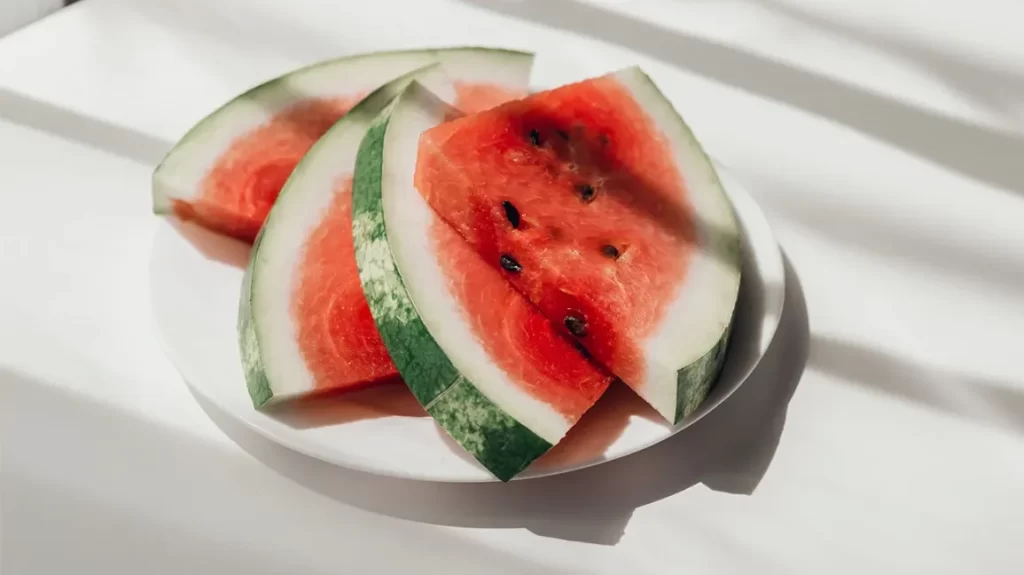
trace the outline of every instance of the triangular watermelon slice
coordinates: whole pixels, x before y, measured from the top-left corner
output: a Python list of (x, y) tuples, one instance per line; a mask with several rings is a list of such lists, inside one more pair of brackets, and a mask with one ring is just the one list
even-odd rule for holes
[[(398, 373), (375, 327), (360, 284), (353, 250), (351, 226), (351, 185), (358, 145), (374, 117), (415, 77), (439, 66), (432, 64), (403, 75), (372, 92), (324, 134), (303, 157), (287, 181), (255, 242), (243, 284), (239, 314), (239, 336), (248, 389), (254, 405), (258, 408), (328, 392), (348, 391), (397, 378)], [(481, 110), (527, 93), (533, 55), (499, 50), (466, 49), (435, 53), (444, 66), (436, 85), (447, 90), (446, 97), (462, 110)], [(416, 54), (412, 61), (423, 60)]]
[(728, 343), (741, 275), (740, 237), (737, 220), (713, 167), (694, 136), (668, 100), (639, 68), (633, 67), (600, 77), (561, 87), (446, 123), (424, 124), (415, 167), (415, 186), (433, 210), (460, 233), (493, 269), (497, 270), (561, 329), (644, 398), (670, 422), (679, 422), (703, 401), (720, 370)]
[(446, 432), (501, 481), (509, 480), (557, 443), (606, 390), (612, 377), (596, 365), (502, 277), (499, 271), (480, 258), (455, 230), (436, 217), (416, 190), (413, 181), (420, 132), (459, 114), (435, 96), (446, 91), (425, 78), (412, 84), (377, 118), (360, 145), (354, 182), (353, 231), (359, 274), (375, 323), (402, 378), (420, 402)]
[[(486, 48), (454, 47), (450, 48), (369, 53), (329, 60), (301, 68), (253, 88), (217, 109), (190, 129), (169, 152), (154, 172), (152, 180), (153, 209), (156, 214), (170, 214), (247, 242), (253, 241), (285, 182), (306, 152), (342, 116), (365, 96), (395, 78), (426, 65), (454, 58), (496, 64), (499, 69), (507, 69), (502, 63), (523, 62), (524, 53)], [(460, 86), (469, 101), (492, 101), (504, 99), (505, 94), (493, 93), (493, 86)]]

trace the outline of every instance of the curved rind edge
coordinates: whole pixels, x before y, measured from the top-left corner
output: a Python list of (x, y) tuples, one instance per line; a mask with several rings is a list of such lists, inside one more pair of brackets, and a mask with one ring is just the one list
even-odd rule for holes
[(256, 238), (244, 274), (240, 292), (239, 310), (237, 324), (241, 360), (248, 392), (255, 408), (259, 409), (268, 405), (273, 399), (274, 395), (266, 375), (259, 346), (251, 304), (254, 261), (258, 256), (258, 250), (263, 238), (263, 233), (261, 229)]
[[(638, 66), (631, 66), (614, 73), (622, 81), (631, 76), (647, 85), (648, 89), (653, 91), (661, 102), (670, 109), (689, 144), (696, 150), (714, 180), (714, 186), (727, 206), (730, 219), (736, 233), (722, 233), (718, 230), (709, 230), (708, 248), (735, 269), (735, 280), (730, 284), (732, 305), (728, 320), (724, 325), (717, 341), (702, 355), (677, 371), (676, 409), (672, 423), (677, 424), (701, 405), (717, 382), (724, 366), (735, 318), (742, 278), (743, 257), (742, 230), (732, 201), (727, 192), (716, 167), (690, 126), (649, 75)], [(645, 102), (639, 102), (642, 107), (646, 107)]]
[(385, 137), (392, 113), (409, 89), (381, 112), (365, 135), (358, 152), (353, 187), (353, 234), (360, 277), (373, 317), (384, 342), (402, 378), (420, 403), (456, 442), (501, 481), (506, 482), (551, 448), (551, 444), (517, 421), (483, 395), (474, 385), (460, 374), (423, 324), (405, 287), (387, 240), (382, 201), (382, 181)]
[(190, 140), (215, 121), (228, 108), (240, 100), (254, 99), (281, 83), (322, 68), (340, 65), (363, 59), (368, 59), (384, 55), (419, 54), (437, 54), (454, 51), (484, 51), (496, 54), (504, 53), (513, 56), (532, 56), (531, 52), (505, 48), (483, 46), (466, 45), (462, 46), (445, 46), (417, 49), (393, 50), (380, 50), (349, 55), (319, 61), (293, 70), (255, 85), (225, 102), (191, 126), (167, 152), (153, 170), (151, 177), (151, 196), (153, 213), (159, 215), (167, 215), (173, 212), (172, 196), (163, 189), (164, 185), (160, 180), (160, 175), (169, 158), (188, 145)]
[(262, 268), (260, 264), (263, 242), (274, 229), (272, 223), (281, 201), (288, 201), (291, 185), (307, 167), (307, 158), (314, 158), (325, 140), (331, 133), (361, 120), (369, 121), (397, 95), (413, 78), (427, 70), (440, 66), (439, 61), (408, 72), (379, 87), (365, 97), (331, 127), (317, 143), (311, 148), (289, 176), (256, 239), (252, 247), (251, 254), (246, 267), (242, 285), (238, 323), (238, 335), (247, 388), (254, 406), (258, 409), (271, 404), (275, 394), (263, 360), (260, 332), (260, 321), (252, 314), (252, 299), (258, 288)]
[(734, 323), (730, 322), (719, 339), (711, 349), (697, 360), (677, 372), (677, 389), (675, 417), (673, 423), (677, 424), (699, 408), (716, 384), (725, 364)]

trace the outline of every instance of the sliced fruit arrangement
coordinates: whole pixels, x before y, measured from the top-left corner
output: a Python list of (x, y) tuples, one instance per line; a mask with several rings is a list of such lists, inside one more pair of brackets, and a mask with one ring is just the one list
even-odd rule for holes
[(153, 212), (186, 220), (253, 245), (241, 288), (237, 328), (247, 390), (255, 409), (401, 380), (447, 435), (501, 481), (509, 481), (557, 443), (619, 378), (671, 422), (681, 422), (703, 402), (725, 362), (741, 275), (739, 224), (710, 162), (684, 121), (649, 78), (636, 67), (529, 95), (533, 54), (500, 49), (454, 47), (364, 54), (310, 65), (251, 89), (207, 116), (186, 134), (153, 172)]
[[(414, 185), (427, 204), (471, 244), (478, 254), (570, 337), (631, 387), (669, 421), (678, 423), (704, 400), (723, 363), (740, 281), (740, 238), (736, 216), (708, 158), (672, 105), (641, 70), (635, 67), (543, 92), (476, 114), (428, 126), (419, 143)], [(403, 206), (413, 203), (403, 196)]]
[(436, 52), (433, 57), (440, 61), (400, 76), (371, 93), (328, 130), (302, 158), (281, 191), (252, 250), (242, 290), (239, 317), (239, 335), (248, 388), (257, 409), (286, 400), (322, 393), (356, 389), (397, 378), (398, 373), (373, 322), (358, 276), (352, 237), (352, 180), (359, 143), (375, 116), (416, 76), (447, 95), (458, 110), (481, 110), (526, 94), (532, 62), (531, 54), (472, 49)]
[(555, 329), (552, 323), (508, 284), (499, 271), (476, 254), (447, 224), (435, 216), (413, 185), (420, 133), (458, 114), (419, 82), (414, 82), (379, 116), (365, 136), (358, 153), (354, 187), (353, 232), (359, 275), (374, 319), (392, 359), (414, 395), (447, 433), (499, 479), (508, 480), (557, 443), (606, 389), (612, 379)]
[[(154, 212), (193, 221), (212, 230), (249, 242), (254, 240), (285, 182), (306, 152), (332, 125), (365, 96), (387, 82), (420, 67), (452, 57), (498, 64), (523, 61), (521, 52), (470, 47), (369, 53), (326, 61), (302, 68), (255, 87), (220, 107), (198, 123), (173, 147), (154, 172), (152, 186)], [(457, 85), (471, 100), (489, 102), (503, 97), (499, 86)]]

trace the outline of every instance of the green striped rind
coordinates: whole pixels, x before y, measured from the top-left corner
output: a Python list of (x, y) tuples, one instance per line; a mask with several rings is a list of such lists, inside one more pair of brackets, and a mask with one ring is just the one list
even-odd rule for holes
[(254, 262), (258, 256), (258, 252), (263, 236), (262, 229), (257, 235), (250, 256), (249, 262), (244, 273), (240, 297), (240, 306), (237, 324), (237, 329), (239, 337), (241, 359), (247, 387), (254, 407), (259, 408), (266, 406), (272, 399), (274, 394), (267, 379), (260, 352), (256, 329), (251, 307)]
[(445, 352), (428, 332), (408, 294), (388, 242), (384, 221), (382, 181), (385, 137), (393, 110), (404, 96), (400, 96), (380, 114), (363, 139), (357, 158), (353, 189), (353, 232), (357, 262), (364, 291), (372, 314), (384, 342), (401, 376), (417, 399), (447, 433), (496, 477), (502, 481), (508, 481), (553, 446), (514, 419), (487, 398), (453, 366)]
[(320, 153), (322, 144), (333, 133), (339, 130), (356, 129), (369, 124), (375, 117), (417, 74), (440, 65), (433, 63), (405, 74), (380, 87), (363, 99), (342, 118), (310, 149), (285, 183), (275, 205), (269, 214), (253, 245), (243, 280), (237, 325), (241, 357), (247, 388), (254, 406), (258, 409), (269, 406), (275, 395), (263, 361), (259, 332), (259, 322), (252, 311), (252, 297), (260, 283), (260, 259), (263, 241), (268, 233), (273, 234), (278, 212), (277, 205), (287, 200), (292, 181), (298, 180), (302, 173)]
[(464, 448), (480, 461), (482, 465), (503, 481), (507, 481), (524, 469), (534, 460), (550, 449), (551, 445), (511, 417), (491, 402), (470, 381), (460, 377), (426, 407), (429, 414)]
[(675, 423), (678, 423), (697, 409), (707, 397), (721, 373), (731, 337), (732, 327), (731, 322), (714, 346), (696, 361), (678, 371), (677, 383), (678, 387)]

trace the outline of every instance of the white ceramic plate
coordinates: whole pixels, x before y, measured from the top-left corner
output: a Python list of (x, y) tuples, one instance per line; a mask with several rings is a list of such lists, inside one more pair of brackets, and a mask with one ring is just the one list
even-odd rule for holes
[[(150, 274), (156, 328), (165, 350), (196, 394), (273, 441), (313, 457), (345, 467), (383, 475), (446, 482), (482, 482), (497, 481), (436, 426), (401, 384), (328, 399), (306, 407), (272, 415), (254, 410), (247, 394), (236, 337), (236, 318), (243, 272), (249, 246), (165, 219), (155, 235)], [(784, 298), (784, 268), (779, 247), (759, 206), (720, 165), (720, 174), (742, 223), (745, 259), (734, 334), (722, 376), (708, 398), (693, 415), (672, 428), (624, 387), (611, 389), (562, 442), (515, 479), (563, 473), (616, 459), (653, 445), (688, 427), (720, 404), (742, 384), (765, 353), (780, 321)]]

